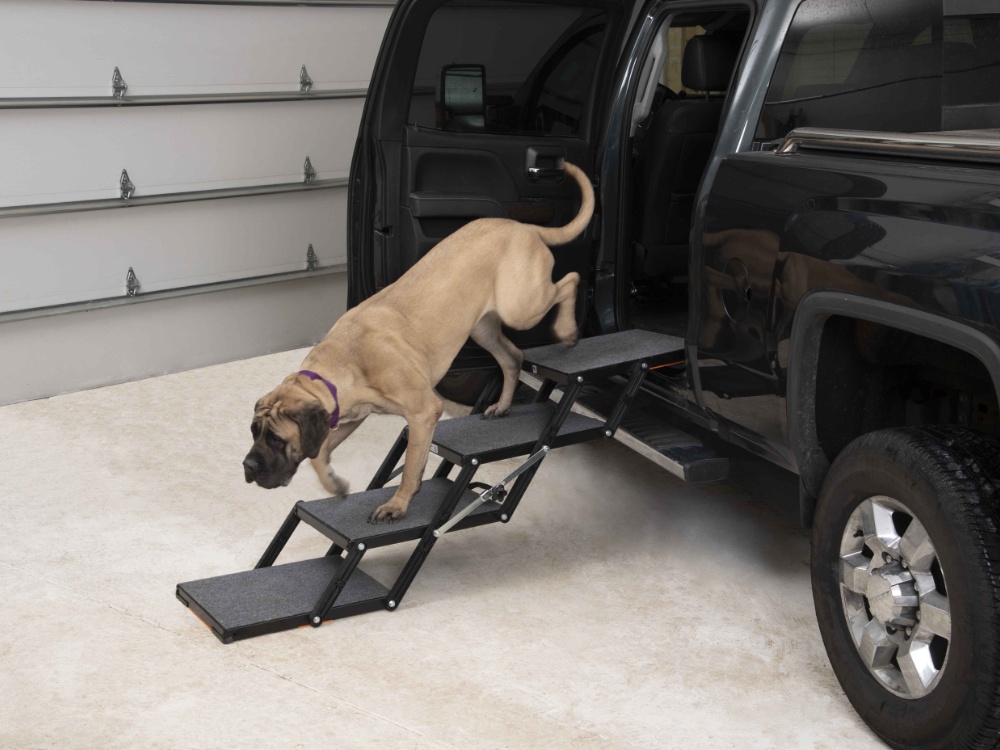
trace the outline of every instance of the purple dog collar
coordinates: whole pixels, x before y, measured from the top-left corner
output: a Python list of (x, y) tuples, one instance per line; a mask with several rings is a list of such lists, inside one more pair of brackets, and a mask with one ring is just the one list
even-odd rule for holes
[(336, 386), (317, 373), (307, 370), (303, 370), (298, 373), (307, 377), (314, 381), (319, 380), (323, 382), (326, 386), (335, 400), (336, 406), (330, 417), (329, 423), (330, 429), (336, 429), (339, 423), (340, 413), (340, 406)]

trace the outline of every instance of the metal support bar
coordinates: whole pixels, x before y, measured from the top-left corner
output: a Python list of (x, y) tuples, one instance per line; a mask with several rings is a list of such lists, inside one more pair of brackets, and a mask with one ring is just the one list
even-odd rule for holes
[(363, 555), (366, 548), (362, 542), (350, 546), (346, 557), (339, 566), (337, 575), (333, 578), (324, 591), (316, 605), (310, 614), (310, 624), (314, 627), (320, 626), (327, 616), (357, 565)]
[(301, 182), (182, 192), (151, 195), (135, 195), (126, 200), (122, 198), (101, 199), (55, 203), (4, 207), (0, 208), (0, 219), (110, 209), (131, 208), (143, 206), (266, 195), (346, 187), (349, 182), (348, 178), (335, 178), (324, 180), (316, 180), (310, 183)]
[(609, 437), (613, 436), (628, 410), (648, 372), (648, 362), (640, 362), (635, 365), (626, 386), (614, 407), (605, 425), (605, 435)]
[(379, 489), (385, 486), (391, 477), (391, 473), (404, 453), (408, 442), (405, 427), (400, 433), (389, 452), (368, 486), (367, 490)]
[(324, 555), (328, 557), (331, 556), (341, 556), (344, 551), (343, 547), (335, 543), (334, 542)]
[(11, 109), (96, 108), (111, 107), (164, 106), (203, 104), (265, 103), (276, 102), (349, 99), (366, 98), (367, 88), (345, 88), (301, 91), (243, 92), (228, 93), (128, 95), (125, 91), (119, 96), (16, 97), (0, 99), (0, 110)]
[(299, 524), (300, 520), (297, 514), (298, 502), (288, 515), (255, 567), (255, 569), (271, 567), (285, 546), (294, 531)]
[(548, 379), (544, 379), (533, 400), (533, 403), (543, 403), (548, 401), (555, 387), (555, 381)]
[(437, 468), (434, 474), (434, 478), (447, 478), (455, 464), (447, 460), (443, 459)]
[(397, 608), (402, 599), (437, 540), (433, 531), (452, 515), (462, 494), (479, 468), (479, 463), (462, 467), (458, 477), (439, 507), (438, 511), (411, 555), (399, 577), (393, 586), (387, 598), (387, 608), (392, 609)]
[(485, 412), (486, 408), (497, 400), (503, 384), (503, 371), (497, 370), (493, 377), (492, 377), (481, 392), (470, 414), (481, 414)]
[(532, 455), (514, 471), (498, 483), (481, 493), (476, 501), (470, 503), (433, 532), (434, 537), (439, 538), (482, 504), (487, 502), (498, 492), (504, 490), (506, 484), (518, 477), (541, 460), (550, 450), (549, 445), (544, 445), (540, 450)]
[[(583, 378), (577, 378), (568, 385), (559, 403), (555, 413), (534, 448), (534, 453), (546, 446), (550, 445), (570, 412), (583, 385)], [(528, 486), (531, 482), (540, 465), (540, 459), (517, 479), (507, 496), (501, 508), (501, 521), (505, 523), (509, 522)]]

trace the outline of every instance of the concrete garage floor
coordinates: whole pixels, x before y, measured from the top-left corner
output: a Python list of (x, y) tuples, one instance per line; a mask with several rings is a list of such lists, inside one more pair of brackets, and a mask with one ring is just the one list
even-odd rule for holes
[[(223, 646), (174, 596), (175, 583), (251, 568), (294, 502), (324, 495), (308, 466), (287, 487), (269, 492), (244, 483), (240, 463), (248, 445), (253, 402), (299, 364), (303, 350), (39, 401), (0, 408), (0, 493), (4, 518), (0, 562), (0, 746), (7, 748), (258, 748), (359, 747), (376, 741), (387, 747), (800, 748), (883, 747), (852, 711), (828, 664), (815, 622), (809, 584), (808, 535), (797, 527), (795, 482), (788, 476), (746, 457), (735, 461), (733, 480), (711, 485), (686, 485), (613, 441), (562, 449), (549, 457), (511, 523), (452, 534), (437, 545), (397, 613), (377, 613)], [(373, 473), (402, 423), (393, 417), (373, 417), (335, 455), (339, 470), (361, 490)], [(368, 553), (362, 567), (389, 584), (412, 546)], [(282, 560), (323, 555), (325, 540), (303, 524)], [(479, 476), (497, 479), (513, 465), (488, 466)]]

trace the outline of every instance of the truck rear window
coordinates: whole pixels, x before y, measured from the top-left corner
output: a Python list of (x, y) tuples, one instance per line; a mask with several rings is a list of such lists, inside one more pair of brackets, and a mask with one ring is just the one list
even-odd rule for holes
[(846, 0), (834, 4), (824, 0), (806, 0), (799, 7), (783, 45), (767, 95), (764, 111), (758, 129), (758, 139), (781, 138), (794, 128), (806, 126), (884, 131), (913, 132), (1000, 127), (1000, 12), (994, 0), (980, 0), (943, 4), (941, 0)]

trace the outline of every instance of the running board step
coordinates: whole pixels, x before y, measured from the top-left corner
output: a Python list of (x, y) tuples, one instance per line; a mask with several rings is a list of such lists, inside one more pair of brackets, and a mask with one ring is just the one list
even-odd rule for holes
[(682, 338), (636, 329), (583, 339), (574, 347), (556, 344), (526, 350), (523, 368), (533, 374), (561, 385), (584, 376), (588, 381), (625, 373), (638, 362), (645, 362), (649, 368), (674, 363), (684, 358), (684, 342)]
[[(547, 403), (513, 407), (507, 416), (491, 420), (476, 415), (440, 421), (435, 430), (431, 451), (457, 465), (467, 465), (476, 458), (481, 464), (529, 454), (556, 412), (555, 404)], [(561, 447), (587, 441), (603, 436), (604, 422), (571, 412), (565, 420), (550, 448)]]
[[(178, 584), (176, 592), (178, 599), (192, 610), (212, 631), (224, 643), (295, 628), (310, 624), (310, 613), (345, 559), (335, 556), (328, 556)], [(336, 619), (383, 609), (389, 590), (359, 569), (355, 568), (326, 619)]]
[[(373, 511), (391, 498), (397, 488), (389, 487), (352, 494), (343, 499), (331, 498), (297, 503), (296, 510), (298, 517), (343, 548), (360, 542), (371, 548), (415, 540), (422, 537), (454, 483), (444, 477), (424, 480), (419, 491), (412, 499), (406, 515), (400, 521), (390, 524), (372, 524), (367, 521)], [(474, 511), (455, 526), (454, 531), (499, 521), (500, 504), (493, 502), (480, 503)], [(460, 497), (459, 504), (464, 506), (477, 500), (478, 493), (467, 490)]]
[[(672, 425), (674, 415), (655, 398), (640, 391), (636, 396), (629, 410), (625, 415), (615, 435), (619, 441), (658, 464), (686, 482), (706, 482), (726, 479), (729, 474), (729, 458), (720, 455), (699, 439)], [(614, 407), (618, 397), (614, 385), (605, 383), (604, 389), (600, 385), (584, 386), (573, 408), (588, 416), (603, 419)]]

